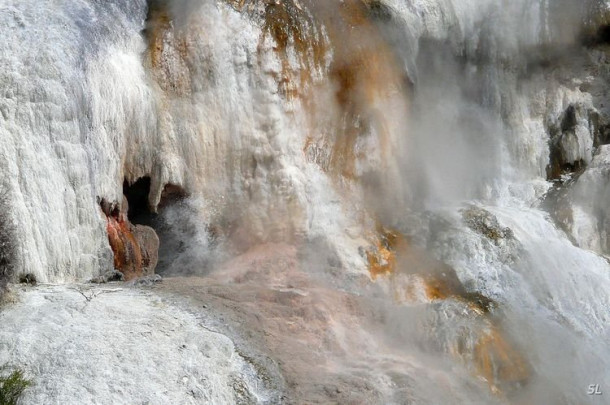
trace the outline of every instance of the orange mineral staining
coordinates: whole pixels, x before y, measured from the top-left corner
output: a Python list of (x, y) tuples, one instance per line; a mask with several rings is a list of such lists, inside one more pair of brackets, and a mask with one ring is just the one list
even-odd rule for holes
[(497, 304), (492, 300), (479, 293), (466, 291), (453, 268), (431, 257), (428, 253), (409, 244), (401, 232), (378, 226), (373, 247), (366, 252), (369, 264), (369, 271), (373, 279), (385, 276), (385, 280), (389, 282), (396, 302), (406, 304), (420, 304), (438, 301), (453, 300), (463, 303), (467, 315), (480, 325), (472, 331), (472, 335), (462, 336), (449, 346), (449, 353), (469, 365), (474, 373), (486, 381), (495, 394), (504, 395), (516, 384), (524, 384), (530, 376), (529, 364), (519, 351), (505, 338), (489, 313)]
[(374, 279), (381, 275), (391, 274), (395, 271), (397, 262), (397, 255), (407, 250), (408, 246), (406, 238), (398, 231), (378, 225), (376, 239), (373, 247), (367, 250), (366, 254), (369, 265), (369, 270), (372, 277)]
[(376, 250), (370, 250), (366, 252), (369, 265), (369, 270), (373, 279), (374, 279), (381, 275), (388, 274), (393, 272), (395, 267), (396, 261), (394, 252), (391, 251), (380, 244), (376, 244)]
[(114, 255), (114, 268), (120, 271), (124, 274), (126, 280), (130, 280), (142, 275), (142, 255), (140, 247), (135, 237), (131, 231), (129, 223), (125, 220), (110, 215), (107, 219), (107, 229), (109, 242)]
[(127, 217), (127, 202), (125, 198), (120, 207), (116, 204), (110, 204), (105, 200), (101, 200), (101, 208), (106, 217), (107, 221), (106, 229), (107, 229), (109, 243), (114, 255), (114, 268), (122, 273), (126, 281), (143, 276), (154, 274), (154, 270), (157, 264), (158, 256), (159, 240), (155, 232), (152, 228), (145, 226), (131, 224)]
[(513, 384), (525, 383), (529, 377), (530, 373), (527, 363), (520, 353), (504, 338), (497, 328), (493, 327), (491, 330), (481, 336), (474, 349), (474, 360), (477, 372), (481, 376), (486, 379), (493, 391), (496, 392), (506, 386)]
[[(323, 170), (335, 174), (339, 185), (343, 179), (353, 181), (359, 177), (358, 162), (366, 160), (368, 151), (359, 146), (359, 140), (373, 132), (377, 139), (381, 161), (389, 161), (394, 150), (392, 137), (397, 136), (389, 130), (388, 118), (381, 105), (387, 103), (401, 103), (405, 108), (396, 108), (406, 114), (406, 99), (404, 95), (404, 74), (390, 46), (371, 17), (372, 2), (360, 0), (330, 1), (321, 2), (312, 0), (225, 0), (235, 9), (259, 20), (263, 30), (258, 52), (265, 50), (266, 39), (273, 39), (275, 46), (274, 50), (279, 58), (282, 67), (276, 78), (279, 93), (288, 101), (299, 101), (307, 113), (311, 135), (305, 139), (304, 150), (309, 160), (319, 165)], [(330, 88), (331, 98), (326, 97)]]
[(159, 1), (153, 1), (149, 8), (146, 29), (146, 34), (148, 41), (148, 56), (156, 81), (163, 90), (169, 94), (180, 96), (191, 94), (191, 80), (190, 71), (187, 63), (188, 47), (187, 40), (183, 33), (178, 32), (174, 29), (170, 12), (166, 4)]

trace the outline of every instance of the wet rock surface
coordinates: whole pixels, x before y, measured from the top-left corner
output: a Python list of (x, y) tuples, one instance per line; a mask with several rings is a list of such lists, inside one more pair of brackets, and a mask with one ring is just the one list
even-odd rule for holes
[[(485, 403), (495, 403), (496, 399), (487, 396), (493, 390), (507, 389), (508, 382), (494, 376), (491, 370), (497, 366), (518, 381), (527, 380), (529, 371), (522, 357), (499, 329), (493, 337), (493, 325), (482, 308), (486, 305), (492, 306), (491, 300), (466, 293), (453, 273), (439, 271), (438, 279), (451, 281), (437, 281), (444, 295), (427, 301), (423, 309), (420, 303), (392, 303), (392, 294), (384, 298), (362, 292), (381, 288), (390, 275), (382, 275), (358, 293), (338, 290), (305, 270), (295, 247), (281, 244), (271, 244), (257, 247), (228, 262), (208, 277), (168, 278), (154, 289), (155, 293), (179, 297), (194, 308), (199, 308), (215, 321), (214, 326), (237, 338), (235, 342), (240, 352), (261, 374), (268, 376), (268, 388), (282, 392), (278, 403), (286, 404), (367, 403), (425, 404), (446, 403), (462, 403), (450, 395), (461, 396), (448, 386), (445, 391), (435, 393), (424, 385), (436, 373), (444, 374), (415, 352), (427, 352), (431, 341), (442, 341), (441, 350), (448, 357), (433, 360), (442, 363), (456, 356), (469, 372), (490, 380), (470, 393)], [(474, 321), (466, 335), (434, 315), (439, 306), (446, 306), (462, 326)], [(459, 346), (463, 339), (472, 345)], [(418, 374), (418, 381), (414, 381), (412, 372)]]
[(469, 228), (485, 236), (497, 244), (499, 244), (501, 240), (509, 240), (514, 239), (514, 235), (511, 229), (500, 225), (497, 218), (494, 215), (482, 208), (472, 206), (461, 211), (463, 219)]
[(548, 194), (545, 205), (553, 217), (576, 245), (604, 255), (610, 255), (610, 209), (606, 203), (610, 197), (610, 145), (601, 145), (597, 150), (589, 167), (583, 173), (561, 184), (557, 184), (554, 190)]

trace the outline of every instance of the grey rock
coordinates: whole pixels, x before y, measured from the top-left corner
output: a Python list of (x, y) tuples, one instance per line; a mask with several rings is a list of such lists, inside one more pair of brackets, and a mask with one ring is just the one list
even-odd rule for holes
[(153, 275), (158, 262), (159, 239), (153, 228), (142, 225), (136, 225), (133, 230), (133, 233), (140, 247), (142, 256), (142, 275), (146, 276)]
[(155, 284), (160, 283), (164, 280), (163, 279), (160, 275), (156, 274), (152, 274), (152, 275), (145, 276), (137, 279), (131, 283), (135, 286), (151, 286)]

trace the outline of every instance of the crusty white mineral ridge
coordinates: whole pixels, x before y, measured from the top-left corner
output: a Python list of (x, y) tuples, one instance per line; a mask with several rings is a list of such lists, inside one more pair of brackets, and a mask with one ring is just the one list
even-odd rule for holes
[[(222, 2), (200, 1), (170, 2), (168, 9), (175, 19), (169, 27), (146, 28), (147, 6), (145, 0), (93, 2), (85, 0), (48, 3), (28, 0), (0, 4), (0, 84), (0, 169), (11, 201), (7, 209), (15, 222), (18, 255), (17, 272), (33, 272), (40, 281), (82, 280), (106, 272), (113, 264), (97, 199), (121, 201), (122, 182), (151, 176), (150, 204), (155, 207), (166, 184), (178, 185), (206, 204), (196, 215), (202, 223), (229, 223), (253, 243), (292, 239), (325, 239), (348, 271), (364, 273), (366, 264), (356, 252), (368, 227), (378, 213), (363, 209), (363, 201), (373, 200), (391, 213), (381, 213), (399, 221), (397, 209), (421, 203), (433, 207), (471, 198), (487, 198), (530, 204), (543, 194), (549, 154), (547, 129), (572, 104), (582, 104), (589, 113), (600, 106), (581, 84), (590, 84), (590, 74), (573, 83), (534, 69), (525, 76), (518, 71), (536, 58), (538, 46), (569, 46), (586, 16), (584, 7), (563, 4), (561, 8), (542, 0), (521, 0), (507, 4), (498, 0), (474, 1), (426, 0), (384, 2), (395, 15), (386, 39), (394, 45), (404, 72), (383, 72), (386, 83), (407, 78), (417, 85), (415, 94), (404, 95), (394, 89), (366, 89), (379, 94), (360, 103), (361, 114), (373, 122), (345, 152), (354, 157), (334, 156), (353, 165), (353, 179), (338, 176), (322, 164), (335, 152), (336, 130), (345, 119), (335, 97), (337, 83), (332, 78), (333, 63), (359, 63), (348, 53), (330, 47), (317, 62), (311, 50), (304, 52), (289, 44), (284, 55), (253, 13), (239, 12)], [(570, 158), (591, 162), (593, 145), (589, 114), (579, 117), (575, 138), (565, 145)], [(289, 96), (288, 83), (302, 95), (308, 87), (285, 78), (311, 74), (314, 101)], [(447, 58), (452, 52), (484, 63), (469, 65), (461, 74)], [(316, 30), (304, 32), (323, 44), (331, 41), (329, 28), (315, 20)], [(442, 42), (447, 50), (432, 56), (426, 41)], [(417, 119), (408, 120), (408, 97), (418, 108)], [(305, 27), (313, 26), (309, 21), (298, 21)], [(316, 146), (305, 150), (314, 138)], [(473, 99), (463, 94), (480, 94)]]

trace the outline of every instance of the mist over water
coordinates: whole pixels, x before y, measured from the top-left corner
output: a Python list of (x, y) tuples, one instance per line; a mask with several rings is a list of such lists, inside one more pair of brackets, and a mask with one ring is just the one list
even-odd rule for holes
[[(122, 202), (123, 189), (147, 177), (145, 216), (160, 238), (158, 273), (164, 276), (206, 277), (205, 291), (243, 305), (243, 314), (258, 307), (256, 326), (299, 338), (294, 347), (318, 347), (327, 358), (326, 371), (317, 377), (371, 395), (364, 400), (388, 404), (489, 403), (602, 404), (605, 396), (587, 396), (591, 383), (610, 391), (610, 255), (606, 200), (608, 187), (610, 108), (607, 104), (608, 50), (602, 34), (609, 28), (608, 6), (605, 1), (493, 0), (274, 1), (208, 0), (44, 2), (8, 0), (0, 10), (0, 122), (0, 181), (7, 184), (7, 211), (14, 226), (16, 254), (14, 276), (31, 272), (42, 282), (76, 282), (104, 273), (114, 265), (100, 201)], [(321, 395), (313, 360), (290, 345), (265, 340), (279, 358), (293, 360), (285, 379), (313, 378), (312, 386), (291, 395)], [(180, 190), (180, 198), (168, 198), (168, 190)], [(283, 327), (277, 319), (300, 319)]]

